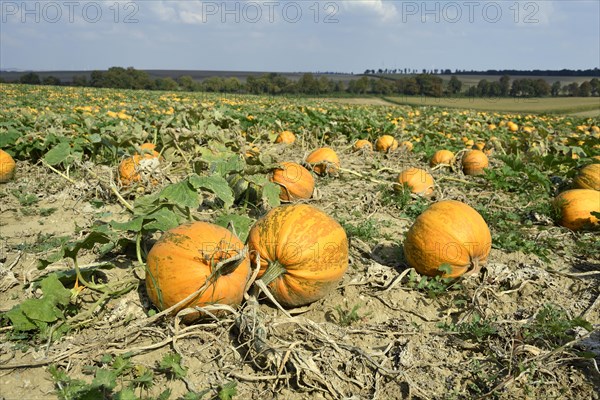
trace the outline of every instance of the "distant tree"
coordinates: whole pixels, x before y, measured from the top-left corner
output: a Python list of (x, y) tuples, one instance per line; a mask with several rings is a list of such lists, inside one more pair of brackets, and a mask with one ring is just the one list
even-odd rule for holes
[(215, 76), (207, 78), (203, 81), (201, 85), (203, 90), (205, 91), (212, 92), (219, 92), (224, 91), (224, 79), (220, 77), (216, 76)]
[(104, 72), (95, 70), (91, 72), (90, 79), (90, 86), (95, 87), (103, 87), (104, 76)]
[(592, 87), (590, 81), (585, 81), (580, 84), (578, 95), (582, 97), (588, 97), (591, 95), (591, 91)]
[(40, 80), (39, 76), (35, 73), (34, 72), (30, 72), (20, 77), (19, 82), (23, 84), (39, 85), (40, 84)]
[(579, 86), (577, 82), (573, 82), (566, 86), (566, 91), (569, 96), (578, 96), (579, 94)]
[(241, 84), (238, 78), (234, 77), (231, 77), (224, 80), (224, 87), (225, 91), (230, 93), (237, 92), (241, 89)]
[(553, 97), (557, 97), (559, 94), (561, 89), (561, 85), (560, 81), (556, 81), (552, 84), (551, 89), (551, 94)]
[(489, 87), (490, 84), (486, 79), (482, 79), (478, 82), (476, 94), (478, 96), (486, 96), (488, 95)]
[(345, 85), (343, 81), (336, 81), (334, 87), (334, 92), (339, 93), (343, 92), (346, 88), (345, 89)]
[(2, 77), (0, 77), (0, 83), (6, 83), (6, 80)]
[(154, 85), (155, 89), (159, 90), (170, 91), (176, 91), (179, 87), (178, 83), (172, 78), (170, 77), (167, 77), (163, 78), (158, 78), (154, 81)]
[(193, 78), (191, 76), (187, 75), (182, 75), (184, 76), (180, 76), (177, 80), (177, 82), (180, 88), (185, 91), (193, 91), (195, 87), (195, 82)]
[(539, 78), (541, 79), (536, 79), (532, 84), (534, 91), (534, 96), (539, 97), (545, 97), (551, 94), (551, 87), (546, 80)]
[(600, 81), (598, 78), (594, 78), (590, 81), (591, 89), (591, 95), (594, 96), (600, 96)]
[(84, 75), (74, 75), (72, 79), (72, 85), (81, 87), (88, 86), (88, 80), (86, 76)]
[(505, 97), (509, 95), (510, 89), (510, 76), (506, 75), (504, 75), (500, 78), (499, 82), (500, 86), (500, 95)]
[(44, 77), (42, 80), (42, 84), (44, 85), (59, 86), (61, 83), (60, 79), (54, 76), (50, 75), (51, 76)]
[(447, 90), (450, 95), (454, 95), (459, 94), (462, 88), (462, 83), (454, 74), (450, 79), (447, 85)]

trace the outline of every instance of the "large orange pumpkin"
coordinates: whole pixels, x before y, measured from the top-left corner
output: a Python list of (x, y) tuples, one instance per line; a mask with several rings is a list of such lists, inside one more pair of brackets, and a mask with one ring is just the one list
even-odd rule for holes
[(305, 162), (315, 173), (322, 176), (325, 175), (335, 175), (340, 167), (340, 161), (335, 151), (330, 148), (323, 147), (313, 151), (306, 157)]
[[(241, 303), (250, 270), (250, 263), (247, 255), (238, 261), (227, 263), (217, 271), (217, 264), (244, 252), (244, 244), (230, 231), (222, 227), (206, 222), (191, 222), (165, 232), (148, 253), (147, 261), (146, 288), (149, 298), (158, 309), (163, 310), (176, 304), (203, 287), (202, 293), (176, 311), (188, 307), (221, 304), (236, 306)], [(186, 316), (186, 320), (192, 320), (200, 316), (199, 313)]]
[(278, 302), (287, 307), (297, 307), (319, 300), (336, 287), (348, 267), (348, 243), (345, 231), (336, 221), (324, 212), (312, 206), (304, 204), (297, 204), (278, 207), (272, 210), (257, 222), (250, 231), (248, 241), (251, 258), (256, 259), (260, 255), (260, 272), (258, 276), (265, 282)]
[(594, 212), (600, 213), (600, 191), (588, 189), (572, 189), (561, 193), (557, 196), (554, 203), (560, 212), (560, 219), (558, 223), (563, 226), (574, 231), (589, 228), (593, 228), (598, 226), (599, 222), (598, 218), (591, 213)]
[(432, 157), (430, 161), (430, 166), (434, 167), (435, 166), (441, 164), (447, 164), (449, 165), (453, 163), (454, 159), (454, 153), (448, 150), (438, 150)]
[(353, 147), (353, 151), (372, 151), (373, 147), (371, 143), (367, 140), (363, 139), (359, 139), (354, 143)]
[(0, 183), (4, 183), (7, 182), (14, 177), (15, 172), (16, 168), (16, 164), (14, 160), (11, 155), (4, 151), (0, 149)]
[(383, 135), (376, 140), (375, 145), (376, 150), (380, 152), (390, 152), (396, 150), (398, 147), (398, 142), (393, 136), (389, 135)]
[(484, 173), (484, 169), (489, 166), (489, 160), (485, 153), (479, 150), (471, 150), (466, 152), (463, 156), (462, 160), (463, 172), (467, 175), (480, 175)]
[(574, 188), (589, 189), (600, 191), (600, 163), (596, 163), (585, 166), (574, 179)]
[(292, 162), (281, 162), (281, 168), (274, 169), (270, 177), (271, 182), (275, 182), (281, 186), (280, 199), (283, 201), (293, 201), (303, 199), (310, 199), (313, 193), (315, 185), (314, 178), (308, 170), (299, 164)]
[(398, 184), (393, 187), (397, 191), (402, 191), (405, 187), (409, 188), (411, 192), (422, 196), (428, 197), (432, 195), (434, 191), (434, 179), (427, 171), (417, 168), (409, 168), (400, 173), (397, 179)]
[(450, 277), (457, 277), (469, 271), (476, 273), (487, 260), (491, 247), (492, 241), (490, 231), (485, 221), (478, 212), (466, 204), (453, 200), (446, 200), (435, 203), (418, 216), (408, 231), (404, 245), (404, 254), (409, 264), (419, 273), (430, 276), (441, 275), (439, 268), (446, 263), (450, 266), (451, 272), (443, 276)]
[(291, 144), (295, 142), (295, 136), (293, 132), (286, 130), (279, 133), (275, 141), (277, 143)]
[[(133, 155), (122, 160), (119, 166), (119, 182), (124, 186), (128, 186), (136, 182), (140, 182), (142, 178), (141, 170), (153, 171), (157, 168), (160, 155), (155, 149), (155, 145), (151, 143), (145, 143), (140, 146), (141, 152)], [(154, 184), (159, 183), (155, 180), (150, 181)]]

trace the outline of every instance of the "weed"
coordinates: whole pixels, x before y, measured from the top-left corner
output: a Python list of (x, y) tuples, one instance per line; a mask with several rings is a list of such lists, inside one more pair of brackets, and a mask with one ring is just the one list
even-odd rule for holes
[(350, 237), (356, 237), (366, 242), (368, 242), (380, 236), (379, 229), (376, 222), (371, 219), (367, 219), (355, 225), (342, 220), (340, 220), (340, 223)]
[(344, 309), (339, 305), (335, 307), (336, 313), (337, 311), (336, 322), (341, 326), (346, 327), (351, 325), (355, 322), (363, 320), (371, 314), (369, 313), (362, 315), (360, 315), (358, 311), (363, 306), (359, 304), (355, 304), (351, 309)]
[[(420, 275), (413, 270), (409, 274), (407, 286), (424, 292), (429, 298), (436, 298), (446, 293), (451, 286), (455, 289), (460, 289), (461, 285), (457, 283), (457, 279), (442, 276), (441, 274), (434, 277), (429, 277)], [(443, 264), (438, 270), (442, 273), (447, 274), (451, 272), (451, 266), (448, 264)]]
[(462, 337), (474, 340), (475, 342), (480, 342), (489, 337), (497, 334), (497, 330), (490, 322), (483, 320), (478, 313), (474, 313), (470, 322), (464, 322), (456, 324), (446, 324), (448, 323), (439, 324), (438, 327), (446, 331), (459, 333)]
[(547, 304), (536, 314), (534, 319), (525, 325), (523, 333), (524, 338), (538, 345), (544, 345), (549, 348), (556, 348), (575, 338), (575, 334), (572, 330), (576, 327), (581, 327), (589, 331), (593, 330), (592, 325), (584, 319), (579, 317), (573, 318), (569, 318), (566, 312), (562, 309), (552, 304)]

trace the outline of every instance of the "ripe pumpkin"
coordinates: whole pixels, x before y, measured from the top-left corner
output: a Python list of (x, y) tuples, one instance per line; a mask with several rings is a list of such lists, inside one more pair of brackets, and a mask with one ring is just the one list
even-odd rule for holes
[(278, 143), (291, 144), (295, 142), (295, 134), (290, 131), (286, 130), (279, 133), (274, 143)]
[(515, 132), (519, 130), (519, 125), (511, 121), (508, 121), (506, 125), (511, 132)]
[(14, 177), (15, 172), (16, 168), (16, 164), (14, 160), (11, 155), (4, 151), (0, 149), (0, 183), (4, 183), (7, 182)]
[(397, 179), (398, 184), (393, 187), (397, 191), (401, 191), (407, 186), (411, 192), (422, 196), (429, 197), (434, 193), (434, 179), (427, 171), (417, 168), (409, 168), (400, 173)]
[(359, 139), (354, 143), (353, 147), (353, 151), (372, 151), (373, 147), (371, 143), (367, 140), (363, 139)]
[(260, 266), (259, 277), (267, 284), (276, 300), (282, 305), (288, 307), (298, 307), (319, 300), (335, 288), (347, 269), (348, 263), (348, 242), (346, 234), (340, 224), (320, 209), (304, 204), (281, 206), (271, 210), (251, 228), (248, 238), (248, 244), (251, 256), (254, 260), (260, 255)]
[(404, 141), (400, 143), (400, 149), (404, 151), (409, 152), (413, 150), (414, 146), (411, 141)]
[(463, 172), (467, 175), (480, 175), (484, 173), (484, 169), (489, 166), (489, 162), (488, 158), (485, 153), (479, 150), (470, 150), (463, 155), (462, 160)]
[(484, 220), (478, 212), (466, 204), (453, 200), (446, 200), (435, 203), (418, 216), (408, 231), (404, 245), (404, 254), (410, 266), (423, 275), (434, 276), (442, 274), (438, 268), (444, 264), (450, 264), (451, 272), (443, 275), (447, 277), (457, 277), (471, 270), (471, 273), (477, 273), (482, 265), (486, 262), (490, 252), (492, 239), (489, 228)]
[(574, 188), (589, 189), (600, 191), (600, 163), (596, 163), (585, 166), (574, 179)]
[(338, 157), (334, 150), (326, 147), (322, 147), (315, 150), (306, 157), (305, 162), (315, 173), (322, 176), (327, 175), (336, 175), (341, 165)]
[(560, 210), (561, 217), (558, 224), (572, 230), (576, 231), (590, 227), (597, 227), (599, 223), (598, 218), (590, 213), (595, 212), (600, 212), (600, 191), (588, 189), (572, 189), (561, 193), (556, 197), (554, 205)]
[(397, 149), (398, 147), (398, 142), (393, 136), (389, 135), (383, 135), (376, 140), (375, 145), (376, 150), (380, 152), (391, 152)]
[(315, 184), (314, 178), (308, 170), (299, 164), (292, 162), (281, 162), (281, 168), (274, 169), (270, 177), (270, 181), (279, 184), (281, 187), (280, 198), (283, 201), (289, 202), (302, 199), (310, 199), (313, 193)]
[[(222, 227), (206, 222), (191, 222), (165, 232), (148, 253), (147, 261), (146, 288), (150, 300), (161, 311), (176, 304), (201, 288), (206, 287), (197, 297), (175, 311), (188, 307), (203, 306), (216, 303), (237, 306), (241, 303), (250, 271), (250, 263), (247, 255), (239, 260), (226, 263), (217, 270), (217, 264), (242, 253), (244, 245), (233, 233)], [(201, 313), (186, 315), (186, 321), (197, 319)]]
[[(151, 143), (145, 143), (140, 146), (141, 152), (133, 155), (122, 160), (119, 166), (119, 182), (124, 186), (128, 186), (136, 182), (140, 182), (143, 178), (139, 171), (147, 171), (152, 172), (158, 168), (160, 154), (155, 149), (155, 145)], [(152, 179), (151, 184), (156, 184), (159, 182)]]
[(440, 164), (452, 164), (454, 161), (454, 157), (455, 157), (454, 153), (448, 150), (438, 150), (432, 157), (430, 161), (430, 166), (433, 167)]

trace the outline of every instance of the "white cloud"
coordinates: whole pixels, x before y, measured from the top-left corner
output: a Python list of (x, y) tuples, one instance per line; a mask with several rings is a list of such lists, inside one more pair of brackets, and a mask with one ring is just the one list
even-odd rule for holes
[(384, 21), (389, 21), (395, 19), (398, 15), (398, 11), (393, 2), (382, 0), (342, 0), (341, 3), (343, 8), (351, 12), (365, 12), (374, 15)]

